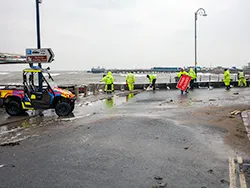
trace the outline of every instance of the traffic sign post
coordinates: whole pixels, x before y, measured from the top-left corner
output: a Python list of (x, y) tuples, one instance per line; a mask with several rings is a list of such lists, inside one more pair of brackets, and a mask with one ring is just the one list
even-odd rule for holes
[(26, 49), (26, 59), (27, 63), (50, 63), (54, 60), (54, 56), (55, 57), (53, 52), (51, 48), (43, 48), (39, 49)]

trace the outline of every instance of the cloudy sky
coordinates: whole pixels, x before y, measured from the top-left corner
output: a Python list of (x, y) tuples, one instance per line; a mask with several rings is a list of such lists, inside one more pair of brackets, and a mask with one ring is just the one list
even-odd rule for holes
[[(245, 0), (43, 0), (41, 6), (41, 33), (42, 47), (51, 47), (56, 55), (55, 61), (49, 66), (55, 70), (84, 70), (99, 66), (110, 68), (150, 68), (154, 66), (188, 66), (194, 64), (194, 13), (198, 8), (202, 7), (207, 11), (208, 17), (198, 17), (198, 66), (241, 66), (250, 61), (250, 0)], [(1, 0), (0, 13), (0, 52), (4, 52), (24, 54), (27, 47), (36, 47), (35, 0)], [(18, 70), (24, 66), (2, 65), (0, 70)]]

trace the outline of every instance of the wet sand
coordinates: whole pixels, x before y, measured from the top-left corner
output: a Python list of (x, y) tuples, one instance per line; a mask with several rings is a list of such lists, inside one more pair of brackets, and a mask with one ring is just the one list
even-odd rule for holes
[(231, 115), (231, 111), (232, 112), (236, 110), (243, 111), (249, 109), (249, 106), (245, 104), (240, 104), (242, 105), (235, 105), (223, 107), (215, 106), (206, 107), (195, 110), (192, 114), (194, 117), (194, 121), (201, 124), (205, 123), (206, 124), (211, 126), (215, 126), (223, 129), (228, 132), (227, 133), (226, 137), (224, 139), (226, 144), (230, 145), (235, 150), (236, 154), (242, 155), (246, 154), (250, 157), (250, 143), (240, 114), (236, 115)]

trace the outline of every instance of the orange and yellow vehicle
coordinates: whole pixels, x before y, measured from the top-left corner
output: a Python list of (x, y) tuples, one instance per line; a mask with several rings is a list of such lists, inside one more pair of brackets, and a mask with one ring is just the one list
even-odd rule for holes
[(69, 91), (64, 89), (58, 88), (50, 74), (48, 69), (42, 69), (38, 67), (31, 67), (33, 68), (23, 69), (23, 88), (5, 88), (0, 90), (0, 99), (2, 99), (4, 105), (7, 113), (12, 116), (22, 115), (26, 110), (49, 109), (55, 109), (56, 114), (59, 116), (68, 116), (74, 109), (75, 102), (76, 98), (74, 94)]

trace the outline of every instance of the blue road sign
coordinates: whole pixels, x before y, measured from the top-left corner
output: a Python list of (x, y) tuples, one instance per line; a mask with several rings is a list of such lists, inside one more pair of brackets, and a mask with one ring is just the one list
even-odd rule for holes
[(26, 55), (31, 55), (32, 54), (32, 50), (30, 49), (26, 49)]

